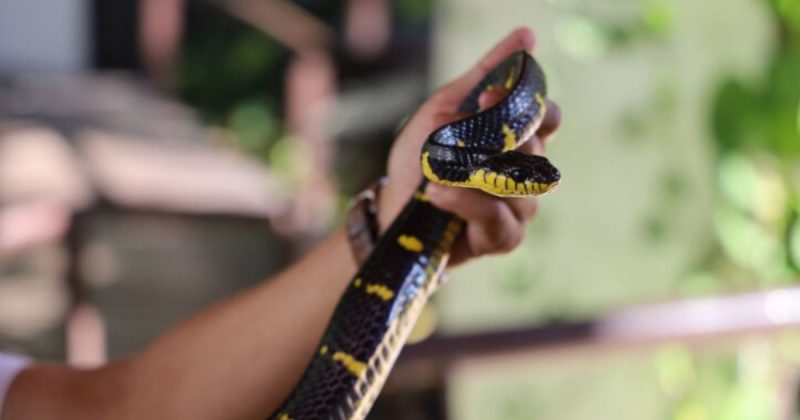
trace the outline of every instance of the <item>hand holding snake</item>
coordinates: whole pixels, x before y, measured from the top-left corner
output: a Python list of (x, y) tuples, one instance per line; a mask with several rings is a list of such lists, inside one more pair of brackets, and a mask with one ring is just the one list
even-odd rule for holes
[(547, 101), (544, 73), (527, 51), (533, 47), (533, 36), (528, 30), (520, 29), (511, 34), (465, 75), (441, 89), (413, 116), (398, 138), (390, 156), (389, 179), (380, 200), (378, 217), (382, 235), (340, 299), (310, 365), (291, 394), (271, 418), (282, 420), (317, 419), (363, 419), (372, 407), (420, 311), (440, 283), (442, 271), (452, 256), (457, 263), (474, 256), (513, 249), (521, 241), (524, 224), (536, 211), (535, 196), (549, 192), (558, 185), (561, 173), (545, 158), (530, 152), (541, 152), (541, 138), (548, 138), (560, 123), (557, 108)]
[[(535, 44), (534, 34), (528, 28), (520, 28), (511, 33), (490, 50), (474, 67), (457, 79), (439, 89), (412, 117), (402, 130), (394, 144), (388, 162), (388, 183), (381, 192), (378, 210), (381, 229), (385, 230), (400, 211), (408, 198), (418, 186), (422, 173), (419, 163), (420, 149), (430, 133), (436, 129), (463, 116), (458, 110), (463, 101), (480, 81), (502, 61), (517, 50), (533, 51)], [(525, 224), (535, 216), (538, 205), (538, 197), (505, 198), (489, 195), (477, 190), (444, 186), (430, 183), (426, 192), (433, 204), (440, 209), (456, 214), (467, 222), (466, 229), (462, 237), (457, 240), (450, 259), (450, 266), (457, 265), (482, 255), (508, 252), (519, 244), (525, 232)], [(547, 100), (547, 112), (539, 128), (533, 137), (516, 150), (526, 153), (543, 154), (547, 143), (555, 134), (561, 123), (561, 113), (556, 104)], [(500, 89), (483, 93), (480, 98), (481, 109), (486, 109), (504, 97), (506, 90)]]

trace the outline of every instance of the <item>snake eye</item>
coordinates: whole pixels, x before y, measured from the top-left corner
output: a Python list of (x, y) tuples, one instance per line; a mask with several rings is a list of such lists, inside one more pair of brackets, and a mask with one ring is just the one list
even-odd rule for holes
[(543, 175), (544, 179), (544, 182), (551, 183), (555, 183), (561, 180), (561, 176), (559, 170), (548, 162), (548, 168), (542, 170)]

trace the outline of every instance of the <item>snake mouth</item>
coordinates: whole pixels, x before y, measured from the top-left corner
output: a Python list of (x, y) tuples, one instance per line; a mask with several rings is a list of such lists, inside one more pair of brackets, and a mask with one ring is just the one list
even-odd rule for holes
[(553, 191), (559, 184), (559, 180), (548, 182), (540, 181), (533, 179), (518, 180), (509, 174), (481, 169), (479, 169), (471, 174), (466, 186), (479, 189), (485, 192), (496, 196), (505, 197), (525, 197), (542, 195)]
[(494, 195), (503, 196), (528, 196), (545, 194), (555, 189), (559, 184), (561, 177), (560, 172), (545, 156), (531, 155), (515, 151), (509, 151), (486, 159), (479, 168), (470, 174), (470, 185)]
[(543, 191), (540, 195), (548, 193), (553, 191), (560, 185), (560, 181), (556, 181), (549, 184), (543, 184)]

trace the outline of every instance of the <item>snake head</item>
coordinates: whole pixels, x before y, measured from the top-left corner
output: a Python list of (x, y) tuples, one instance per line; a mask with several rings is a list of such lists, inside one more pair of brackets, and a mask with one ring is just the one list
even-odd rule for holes
[(515, 151), (510, 151), (487, 158), (470, 176), (470, 185), (494, 195), (501, 196), (528, 196), (544, 194), (553, 190), (559, 183), (561, 175), (558, 169), (545, 157), (536, 155), (530, 155)]

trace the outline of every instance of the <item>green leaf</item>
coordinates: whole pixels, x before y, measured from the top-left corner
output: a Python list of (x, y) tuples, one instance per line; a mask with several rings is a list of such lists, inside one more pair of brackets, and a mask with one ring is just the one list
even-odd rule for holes
[(715, 138), (721, 151), (740, 149), (745, 145), (748, 131), (753, 131), (755, 123), (752, 116), (755, 112), (753, 105), (755, 101), (754, 95), (739, 82), (735, 80), (727, 80), (718, 91), (712, 113), (712, 127)]
[(788, 252), (789, 262), (796, 271), (800, 271), (800, 215), (798, 212), (794, 212), (787, 229), (786, 242)]
[(651, 0), (646, 2), (645, 1), (642, 18), (646, 27), (653, 33), (659, 35), (667, 34), (673, 29), (674, 23), (674, 15), (675, 13), (673, 3), (665, 0)]

